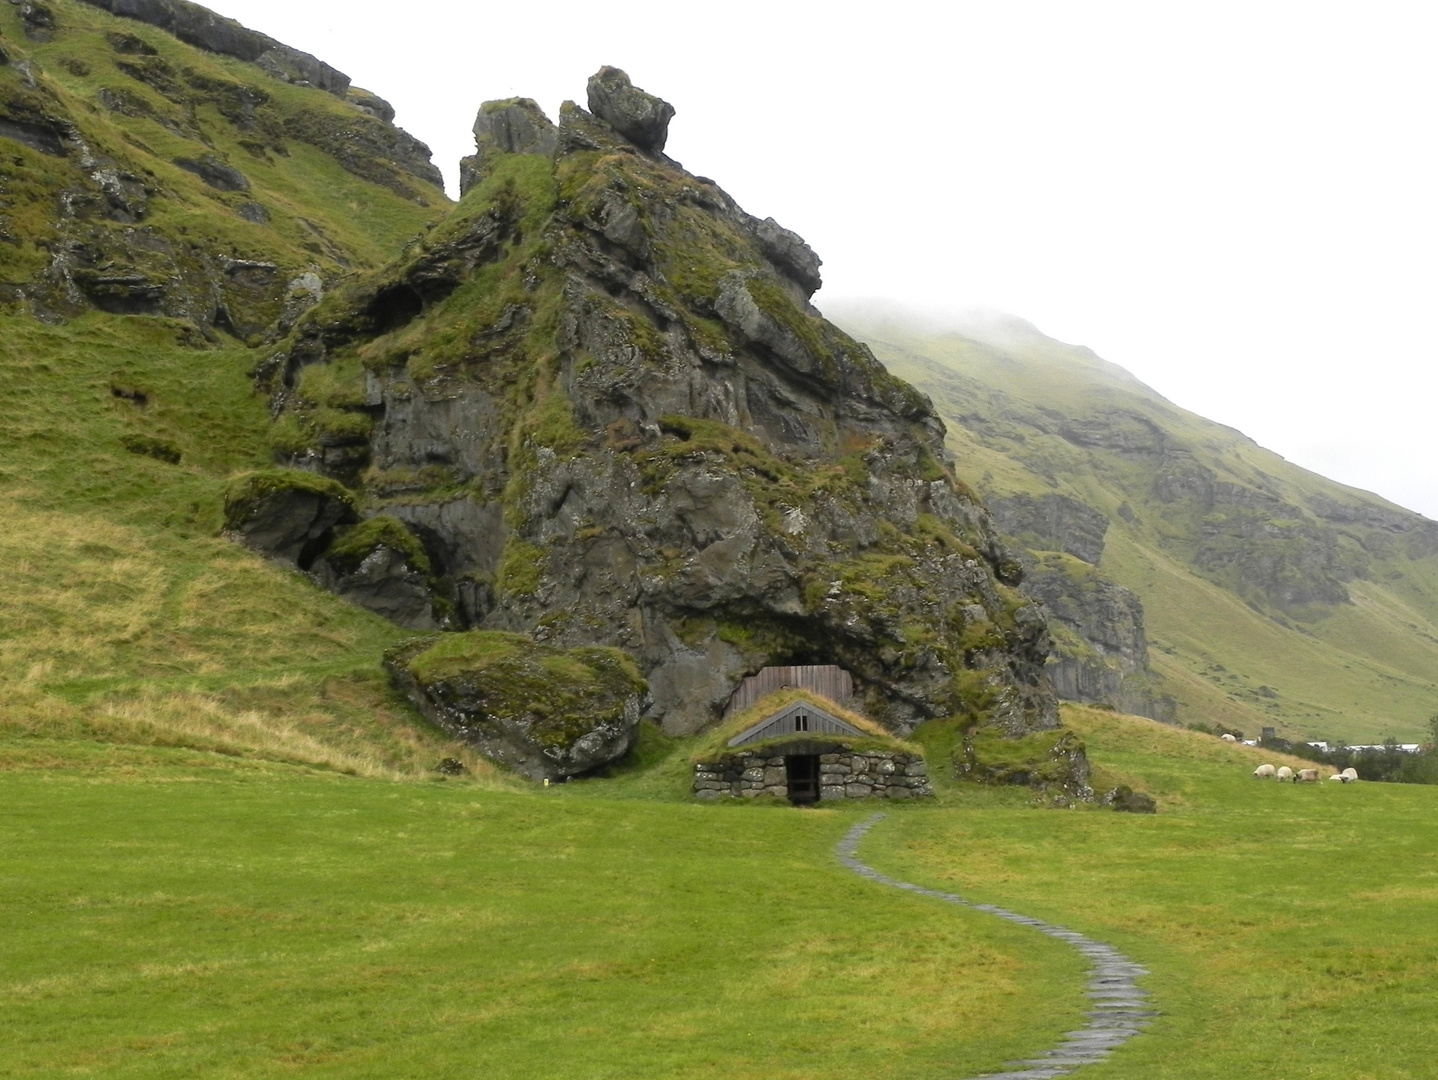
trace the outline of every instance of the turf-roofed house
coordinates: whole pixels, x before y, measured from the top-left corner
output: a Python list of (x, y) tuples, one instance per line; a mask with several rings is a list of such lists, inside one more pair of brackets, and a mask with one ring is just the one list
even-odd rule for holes
[(853, 676), (834, 665), (767, 667), (739, 685), (720, 728), (694, 756), (694, 795), (701, 799), (773, 797), (801, 805), (846, 798), (907, 799), (932, 795), (922, 750), (897, 738), (847, 706), (853, 697)]

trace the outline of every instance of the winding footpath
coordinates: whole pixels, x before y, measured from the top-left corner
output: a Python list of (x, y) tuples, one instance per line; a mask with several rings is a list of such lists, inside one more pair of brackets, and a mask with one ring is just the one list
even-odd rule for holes
[(1091, 1003), (1088, 1025), (1067, 1034), (1062, 1044), (1038, 1058), (1008, 1062), (1008, 1071), (987, 1074), (974, 1080), (1044, 1080), (1069, 1075), (1081, 1066), (1103, 1061), (1118, 1047), (1142, 1031), (1156, 1014), (1148, 994), (1136, 985), (1136, 979), (1148, 972), (1115, 949), (1077, 932), (992, 905), (975, 903), (962, 897), (889, 878), (860, 861), (856, 854), (859, 844), (872, 827), (886, 816), (879, 812), (852, 828), (837, 845), (838, 858), (850, 869), (875, 882), (985, 912), (1038, 931), (1072, 946), (1090, 960), (1090, 976), (1086, 991)]

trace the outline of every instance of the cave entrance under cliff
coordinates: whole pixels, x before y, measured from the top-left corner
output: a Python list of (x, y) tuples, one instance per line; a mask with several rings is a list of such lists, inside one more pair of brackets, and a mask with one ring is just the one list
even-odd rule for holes
[(788, 756), (784, 757), (788, 798), (792, 805), (798, 806), (815, 805), (820, 799), (820, 757), (816, 754)]

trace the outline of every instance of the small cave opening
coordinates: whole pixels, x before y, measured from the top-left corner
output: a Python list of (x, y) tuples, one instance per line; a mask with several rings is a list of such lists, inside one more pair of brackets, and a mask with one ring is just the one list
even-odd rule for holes
[(388, 333), (406, 326), (423, 312), (424, 300), (418, 291), (406, 284), (395, 284), (380, 290), (368, 304), (366, 314), (377, 333)]
[(319, 535), (312, 538), (305, 543), (296, 560), (296, 564), (301, 571), (309, 572), (322, 555), (328, 550), (335, 538), (335, 530), (327, 529)]

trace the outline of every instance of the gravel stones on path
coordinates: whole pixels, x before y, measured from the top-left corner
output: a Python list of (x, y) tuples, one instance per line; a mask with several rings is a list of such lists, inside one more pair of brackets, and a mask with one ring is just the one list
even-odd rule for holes
[(853, 871), (877, 883), (974, 909), (1022, 925), (1069, 944), (1090, 960), (1089, 978), (1086, 993), (1093, 1007), (1088, 1011), (1089, 1021), (1083, 1028), (1067, 1033), (1062, 1043), (1036, 1058), (1007, 1062), (1007, 1071), (986, 1074), (974, 1080), (1042, 1080), (1069, 1075), (1082, 1066), (1105, 1061), (1114, 1050), (1139, 1033), (1158, 1015), (1148, 994), (1135, 981), (1148, 972), (1116, 949), (1077, 932), (990, 904), (978, 904), (953, 894), (893, 879), (864, 864), (857, 856), (858, 846), (870, 829), (886, 816), (880, 812), (851, 828), (836, 847), (838, 859)]

